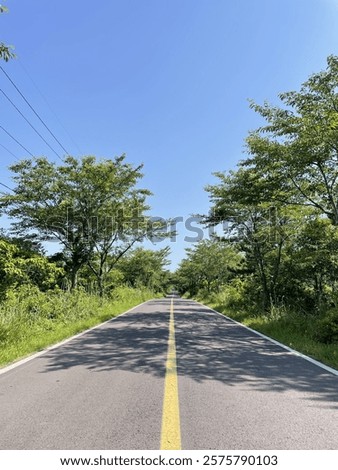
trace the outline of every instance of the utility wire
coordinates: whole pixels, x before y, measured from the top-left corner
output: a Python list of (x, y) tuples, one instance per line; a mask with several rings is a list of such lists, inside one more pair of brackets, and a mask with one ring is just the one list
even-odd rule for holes
[(8, 74), (1, 65), (0, 67), (1, 71), (2, 71), (22, 98), (33, 112), (40, 121), (50, 134), (63, 150), (65, 153), (69, 155), (69, 153), (55, 135), (50, 129), (44, 121), (29, 102), (21, 91)]
[(14, 192), (14, 190), (5, 184), (0, 182), (0, 185), (13, 192)]
[(0, 91), (6, 98), (16, 110), (23, 118), (28, 124), (35, 132), (53, 152), (59, 159), (63, 161), (59, 154), (57, 153), (40, 133), (31, 123), (20, 110), (13, 102), (5, 92), (1, 89), (0, 90)]
[(4, 149), (10, 154), (17, 160), (18, 160), (17, 156), (10, 150), (5, 146), (4, 145), (0, 143), (0, 146)]
[(25, 147), (12, 135), (2, 126), (0, 124), (0, 129), (1, 129), (13, 140), (26, 152), (32, 157), (34, 157), (34, 155)]
[[(43, 100), (50, 110), (61, 127), (67, 135), (77, 149), (79, 153), (79, 154), (83, 154), (83, 152), (80, 148), (67, 129), (63, 124), (58, 116), (50, 104), (45, 96), (41, 91), (29, 72), (23, 63), (22, 59), (18, 58), (17, 62), (18, 62), (20, 66), (23, 70), (32, 83), (35, 88)], [(68, 151), (67, 154), (69, 154)]]

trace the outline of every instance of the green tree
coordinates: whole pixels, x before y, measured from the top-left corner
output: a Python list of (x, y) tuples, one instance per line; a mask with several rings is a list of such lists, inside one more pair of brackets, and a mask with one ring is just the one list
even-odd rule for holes
[(302, 86), (300, 90), (283, 93), (279, 95), (284, 107), (275, 107), (266, 103), (262, 106), (251, 102), (251, 107), (266, 120), (267, 125), (250, 134), (247, 140), (248, 148), (251, 157), (242, 162), (242, 166), (250, 168), (258, 174), (264, 177), (264, 185), (260, 195), (265, 201), (277, 200), (283, 203), (309, 206), (313, 207), (329, 218), (334, 225), (338, 225), (338, 56), (329, 56), (327, 60), (328, 65), (326, 70), (311, 76)]
[(169, 277), (169, 273), (166, 268), (170, 263), (168, 257), (170, 251), (169, 247), (155, 251), (146, 249), (139, 247), (132, 251), (124, 258), (120, 260), (116, 267), (122, 274), (125, 282), (132, 287), (144, 286), (159, 292), (166, 290), (170, 281)]
[(221, 183), (206, 187), (209, 193), (212, 206), (209, 214), (205, 219), (205, 224), (216, 225), (223, 221), (224, 234), (225, 238), (235, 245), (239, 251), (245, 254), (246, 269), (254, 282), (252, 289), (256, 292), (255, 283), (260, 287), (255, 294), (256, 298), (260, 298), (263, 310), (269, 310), (272, 304), (278, 304), (283, 297), (283, 291), (281, 287), (282, 279), (281, 277), (286, 248), (305, 220), (313, 211), (297, 206), (286, 206), (275, 200), (273, 206), (264, 201), (265, 181), (265, 176), (254, 169), (239, 165), (238, 170), (227, 173), (215, 173)]
[(315, 313), (321, 312), (337, 301), (338, 273), (338, 233), (335, 226), (332, 225), (328, 219), (316, 217), (309, 220), (299, 228), (293, 240), (293, 243), (289, 243), (287, 249), (287, 258), (284, 269), (284, 295), (289, 298), (293, 298), (298, 304), (300, 310), (304, 310)]
[(48, 261), (48, 259), (36, 252), (27, 250), (27, 247), (23, 248), (4, 239), (0, 239), (0, 298), (3, 299), (9, 290), (23, 284), (29, 284), (37, 286), (40, 290), (44, 291), (55, 288), (60, 282), (64, 274), (63, 269)]
[(23, 236), (31, 235), (40, 241), (51, 240), (58, 242), (63, 247), (65, 264), (70, 276), (71, 288), (76, 288), (79, 269), (88, 264), (97, 279), (100, 292), (103, 293), (104, 275), (112, 269), (118, 259), (136, 243), (159, 228), (150, 223), (150, 217), (146, 217), (145, 213), (149, 208), (145, 200), (150, 194), (149, 190), (137, 188), (137, 184), (142, 176), (141, 166), (136, 168), (125, 162), (125, 155), (111, 160), (98, 160), (91, 155), (78, 160), (69, 156), (60, 167), (43, 157), (22, 161), (9, 167), (14, 174), (13, 179), (16, 184), (13, 194), (6, 194), (0, 198), (0, 205), (9, 216), (17, 220), (11, 225), (14, 232)]
[(225, 174), (217, 173), (220, 182), (207, 188), (211, 201), (211, 211), (204, 221), (215, 225), (222, 221), (225, 228), (225, 237), (234, 243), (244, 254), (252, 298), (261, 297), (264, 310), (281, 303), (308, 305), (308, 310), (317, 311), (332, 301), (335, 288), (336, 264), (335, 257), (336, 229), (338, 222), (338, 56), (329, 56), (327, 69), (310, 77), (299, 90), (280, 94), (281, 107), (251, 103), (252, 108), (265, 119), (266, 124), (250, 134), (247, 140), (248, 157), (238, 164), (237, 170)]
[[(12, 51), (13, 47), (11, 46), (6, 45), (2, 42), (0, 42), (0, 59), (5, 60), (6, 62), (10, 59), (14, 57), (14, 53)], [(5, 13), (9, 12), (8, 11), (7, 7), (4, 6), (0, 4), (0, 14)]]
[(195, 270), (194, 265), (188, 256), (180, 262), (179, 266), (175, 272), (173, 278), (173, 282), (175, 289), (181, 294), (189, 293), (189, 295), (193, 297), (197, 295), (199, 291), (202, 287), (202, 282), (199, 276), (199, 272)]
[(176, 282), (181, 292), (188, 292), (192, 295), (196, 295), (200, 290), (204, 290), (209, 294), (212, 292), (218, 292), (222, 286), (226, 284), (233, 276), (233, 272), (237, 270), (241, 266), (242, 257), (228, 242), (215, 239), (210, 240), (203, 240), (198, 243), (192, 248), (186, 249), (186, 257), (181, 263), (176, 273)]

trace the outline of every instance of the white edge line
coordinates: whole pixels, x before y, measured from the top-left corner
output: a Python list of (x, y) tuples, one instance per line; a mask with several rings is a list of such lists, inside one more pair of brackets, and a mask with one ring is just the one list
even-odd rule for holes
[(32, 354), (7, 366), (0, 368), (0, 375), (4, 374), (41, 356), (50, 351), (62, 346), (67, 343), (84, 335), (90, 331), (94, 330), (121, 317), (122, 316), (131, 312), (135, 309), (147, 303), (157, 299), (150, 299), (143, 302), (130, 309), (107, 320), (95, 326), (81, 332), (62, 341), (47, 347), (42, 350)]
[(297, 356), (302, 358), (315, 365), (337, 376), (338, 376), (338, 370), (332, 368), (308, 356), (303, 354), (298, 351), (291, 348), (251, 328), (233, 319), (201, 303), (202, 302), (195, 301), (195, 302), (219, 315), (224, 318), (240, 326), (261, 337), (284, 349)]

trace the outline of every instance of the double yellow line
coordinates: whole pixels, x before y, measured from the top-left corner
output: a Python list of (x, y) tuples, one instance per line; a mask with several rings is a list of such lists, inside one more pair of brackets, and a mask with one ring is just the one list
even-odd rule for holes
[(181, 450), (180, 418), (179, 408), (178, 387), (176, 353), (175, 334), (174, 311), (173, 299), (171, 299), (170, 313), (169, 332), (168, 348), (166, 366), (165, 385), (163, 409), (161, 439), (161, 450)]

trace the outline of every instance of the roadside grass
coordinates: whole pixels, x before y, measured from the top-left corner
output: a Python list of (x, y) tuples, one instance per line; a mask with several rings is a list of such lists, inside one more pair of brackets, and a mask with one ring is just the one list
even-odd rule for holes
[(112, 298), (102, 298), (79, 291), (68, 293), (61, 291), (52, 291), (44, 294), (35, 287), (23, 286), (15, 292), (11, 292), (9, 296), (0, 306), (0, 366), (3, 366), (47, 347), (110, 319), (143, 302), (155, 297), (154, 293), (146, 289), (134, 289), (122, 287), (116, 289)]
[(338, 370), (338, 343), (326, 344), (314, 339), (316, 330), (318, 323), (318, 319), (313, 315), (305, 315), (288, 312), (283, 309), (275, 309), (268, 315), (248, 311), (241, 308), (237, 308), (223, 303), (217, 302), (217, 298), (209, 299), (203, 298), (200, 301), (229, 317), (284, 344), (295, 350)]

